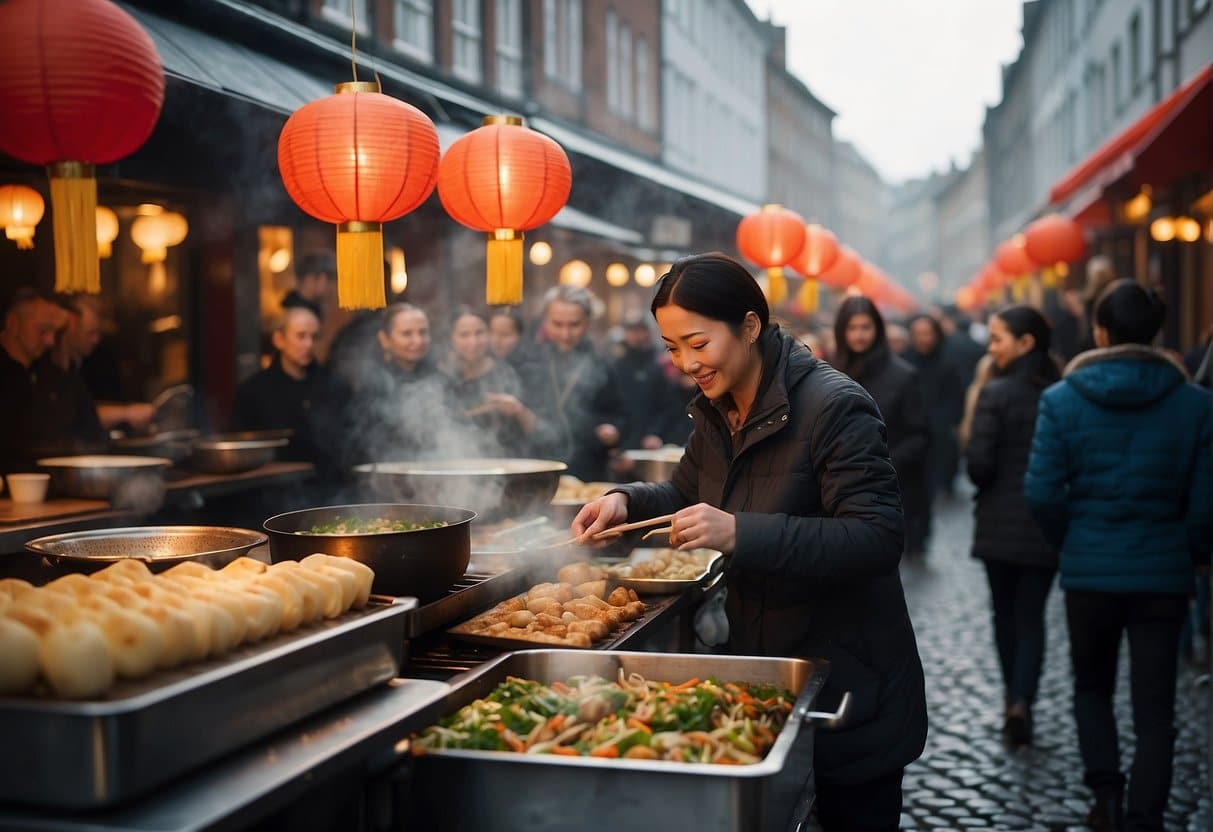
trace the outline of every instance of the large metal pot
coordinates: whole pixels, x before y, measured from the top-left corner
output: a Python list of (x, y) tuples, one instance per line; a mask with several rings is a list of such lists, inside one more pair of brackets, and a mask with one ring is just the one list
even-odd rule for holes
[(376, 497), (449, 505), (468, 506), (486, 520), (529, 515), (543, 510), (556, 493), (560, 476), (567, 468), (564, 463), (550, 460), (506, 458), (481, 458), (375, 463), (356, 466), (354, 470), (363, 477)]
[(37, 459), (37, 465), (51, 474), (51, 488), (59, 496), (87, 499), (110, 500), (113, 504), (155, 511), (163, 501), (164, 485), (164, 472), (173, 464), (169, 458), (129, 455), (80, 455)]
[(27, 551), (41, 555), (51, 564), (67, 571), (91, 572), (127, 558), (142, 561), (155, 573), (190, 559), (218, 569), (267, 541), (266, 535), (252, 530), (229, 527), (199, 526), (147, 526), (81, 531), (43, 537), (25, 543)]
[(221, 474), (242, 472), (256, 469), (273, 460), (277, 449), (284, 447), (289, 443), (289, 438), (278, 436), (268, 436), (246, 433), (242, 434), (223, 434), (198, 438), (192, 442), (189, 463), (192, 468), (206, 473)]
[(635, 466), (634, 471), (637, 479), (648, 482), (668, 482), (684, 453), (684, 448), (677, 446), (667, 446), (656, 450), (637, 449), (624, 451), (624, 457), (634, 462)]
[[(375, 573), (373, 589), (378, 594), (418, 597), (423, 603), (441, 598), (467, 568), (470, 557), (470, 522), (478, 516), (474, 511), (446, 506), (383, 503), (323, 507), (284, 513), (267, 519), (263, 525), (270, 537), (271, 559), (275, 562), (300, 559), (317, 552), (352, 558), (370, 567)], [(431, 529), (371, 534), (333, 534), (311, 533), (313, 527), (346, 519), (369, 519), (384, 518), (414, 522), (444, 521), (447, 525)]]

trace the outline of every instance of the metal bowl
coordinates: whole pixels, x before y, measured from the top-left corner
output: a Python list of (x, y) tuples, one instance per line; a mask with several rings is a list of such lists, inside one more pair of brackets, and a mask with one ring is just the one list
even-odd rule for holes
[(636, 449), (624, 451), (624, 457), (635, 463), (635, 473), (638, 480), (649, 482), (668, 482), (684, 453), (684, 448), (677, 446), (667, 446), (656, 450)]
[[(423, 603), (443, 597), (454, 582), (464, 574), (470, 559), (470, 523), (477, 516), (474, 511), (446, 506), (384, 503), (322, 507), (284, 513), (267, 519), (262, 526), (269, 533), (271, 561), (298, 560), (317, 552), (352, 558), (370, 567), (375, 573), (373, 589), (378, 594), (418, 597)], [(314, 526), (344, 519), (371, 519), (380, 517), (413, 522), (445, 521), (447, 526), (413, 531), (368, 534), (326, 534), (309, 532)]]
[(144, 455), (171, 459), (174, 464), (184, 461), (189, 454), (190, 442), (198, 437), (200, 433), (197, 429), (182, 429), (161, 432), (143, 436), (118, 436), (111, 440), (111, 447), (126, 454)]
[(466, 506), (474, 510), (485, 520), (529, 515), (541, 511), (556, 493), (560, 476), (568, 467), (561, 461), (509, 458), (472, 458), (460, 459), (374, 463), (355, 466), (354, 470), (362, 476), (376, 496), (435, 504)]
[(26, 550), (43, 556), (51, 564), (70, 571), (91, 572), (124, 559), (140, 560), (156, 573), (179, 563), (192, 560), (214, 568), (220, 568), (267, 541), (266, 535), (252, 530), (229, 527), (199, 526), (147, 526), (83, 531), (43, 537), (25, 543)]
[(157, 457), (130, 455), (82, 455), (38, 459), (36, 465), (50, 473), (52, 489), (58, 496), (104, 500), (129, 505), (146, 505), (154, 510), (163, 499), (163, 474), (172, 463), (170, 459)]
[(289, 438), (259, 436), (251, 437), (246, 434), (222, 434), (195, 439), (191, 444), (189, 463), (191, 467), (204, 473), (223, 474), (253, 470), (273, 460), (277, 449), (289, 444)]

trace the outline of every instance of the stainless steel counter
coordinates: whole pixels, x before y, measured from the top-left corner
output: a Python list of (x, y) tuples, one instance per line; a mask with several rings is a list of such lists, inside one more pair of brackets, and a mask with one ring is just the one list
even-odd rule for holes
[(41, 832), (183, 832), (243, 828), (283, 808), (329, 776), (364, 765), (366, 760), (389, 752), (404, 733), (399, 727), (414, 713), (445, 696), (450, 688), (445, 683), (414, 679), (397, 679), (258, 743), (168, 785), (152, 797), (128, 806), (97, 812), (59, 814), (0, 805), (0, 830)]

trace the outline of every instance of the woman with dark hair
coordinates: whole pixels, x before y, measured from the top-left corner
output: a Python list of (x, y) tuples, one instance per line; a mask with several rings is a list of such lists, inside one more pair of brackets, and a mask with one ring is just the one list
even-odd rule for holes
[(450, 352), (440, 368), (449, 378), (450, 403), (454, 410), (454, 418), (469, 421), (476, 429), (479, 456), (510, 456), (525, 455), (527, 438), (536, 431), (537, 421), (535, 414), (520, 401), (521, 384), (513, 368), (490, 353), (488, 320), (484, 314), (466, 306), (461, 306), (452, 314), (450, 332)]
[(581, 539), (622, 522), (673, 513), (671, 543), (684, 550), (704, 547), (726, 552), (728, 650), (736, 654), (811, 657), (829, 660), (831, 668), (817, 702), (825, 709), (837, 708), (844, 691), (853, 693), (853, 711), (840, 730), (815, 737), (818, 816), (826, 830), (888, 830), (899, 826), (902, 769), (922, 752), (927, 730), (922, 669), (898, 571), (903, 535), (899, 491), (878, 411), (870, 396), (854, 381), (818, 359), (802, 344), (770, 322), (768, 305), (757, 283), (742, 265), (719, 253), (680, 259), (661, 280), (651, 306), (666, 347), (679, 370), (695, 379), (701, 394), (690, 404), (695, 428), (670, 482), (625, 485), (584, 506), (571, 527)]
[(1128, 279), (1109, 284), (1095, 304), (1095, 349), (1077, 356), (1067, 367), (1062, 381), (1043, 393), (1024, 487), (1028, 506), (1050, 540), (1060, 547), (1060, 585), (1064, 589), (1074, 677), (1074, 708), (1086, 784), (1095, 792), (1095, 802), (1086, 822), (1097, 829), (1121, 829), (1124, 792), (1113, 700), (1122, 635), (1128, 633), (1130, 685), (1136, 743), (1128, 784), (1127, 828), (1161, 830), (1171, 783), (1178, 640), (1194, 579), (1192, 554), (1206, 551), (1213, 540), (1213, 396), (1187, 381), (1185, 371), (1167, 353), (1149, 346), (1164, 321), (1165, 306), (1158, 294)]
[(505, 362), (516, 369), (527, 361), (529, 354), (528, 346), (524, 339), (525, 331), (525, 323), (515, 307), (499, 306), (493, 308), (488, 317), (489, 346), (493, 356), (500, 361)]
[(925, 408), (919, 388), (917, 370), (891, 352), (886, 338), (884, 320), (874, 303), (865, 296), (849, 296), (842, 302), (835, 318), (836, 352), (834, 366), (862, 385), (875, 400), (887, 429), (889, 453), (898, 475), (905, 518), (906, 553), (912, 557), (923, 554), (930, 523), (930, 495), (925, 474), (925, 459), (928, 442), (928, 433)]
[(1051, 328), (1044, 316), (1031, 306), (1017, 305), (1002, 309), (990, 318), (988, 352), (993, 359), (992, 378), (984, 385), (977, 400), (965, 450), (968, 475), (977, 488), (973, 556), (984, 561), (991, 593), (995, 641), (1004, 683), (1004, 738), (1015, 748), (1032, 742), (1031, 707), (1036, 696), (1045, 650), (1044, 606), (1056, 572), (1057, 552), (1029, 515), (1023, 492), (1023, 481), (1036, 422), (1037, 404), (1042, 391), (1061, 376), (1050, 354)]
[(956, 432), (963, 415), (965, 385), (960, 372), (943, 351), (945, 338), (941, 324), (929, 315), (922, 314), (911, 318), (908, 325), (910, 341), (908, 348), (902, 357), (918, 370), (921, 393), (926, 406), (930, 439), (927, 455), (927, 477), (932, 496), (941, 491), (951, 494), (953, 481), (958, 466), (959, 452)]

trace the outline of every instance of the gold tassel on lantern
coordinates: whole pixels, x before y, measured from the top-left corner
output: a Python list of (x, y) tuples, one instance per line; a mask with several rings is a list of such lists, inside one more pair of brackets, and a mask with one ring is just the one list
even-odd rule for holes
[(1011, 288), (1011, 294), (1012, 298), (1015, 303), (1023, 303), (1026, 299), (1028, 295), (1028, 287), (1031, 280), (1030, 276), (1025, 275), (1016, 278), (1013, 282)]
[(523, 297), (523, 257), (524, 235), (511, 229), (498, 229), (488, 236), (486, 255), (486, 301), (489, 306), (521, 304)]
[(819, 308), (819, 287), (817, 279), (811, 278), (806, 278), (800, 290), (799, 297), (799, 304), (806, 315), (815, 314)]
[(769, 305), (773, 307), (783, 302), (787, 296), (787, 281), (781, 266), (767, 268), (768, 283), (767, 288), (767, 296)]
[(101, 291), (96, 225), (97, 191), (94, 165), (68, 161), (48, 165), (52, 211), (56, 271), (55, 292), (68, 294), (81, 292), (97, 294)]
[(352, 221), (338, 225), (336, 253), (337, 257), (337, 273), (338, 305), (344, 309), (372, 309), (383, 308), (386, 304), (386, 295), (384, 283), (384, 254), (381, 223)]

